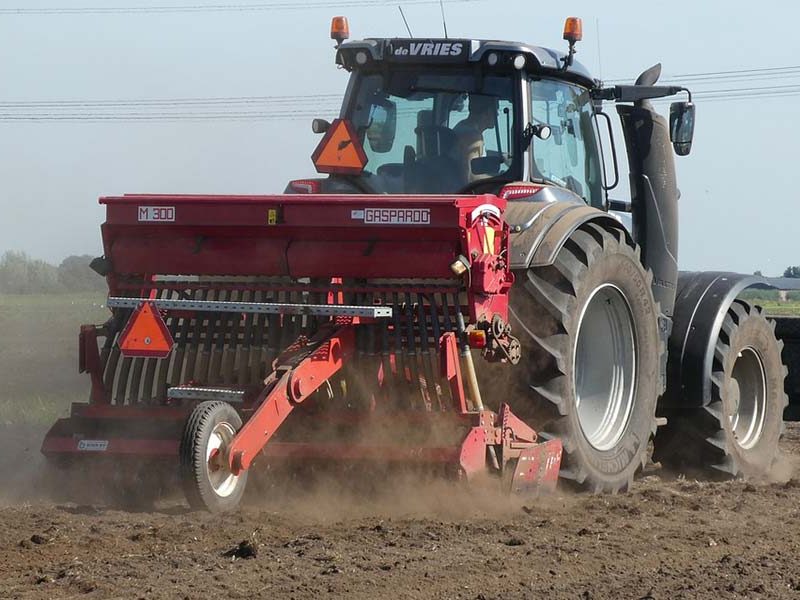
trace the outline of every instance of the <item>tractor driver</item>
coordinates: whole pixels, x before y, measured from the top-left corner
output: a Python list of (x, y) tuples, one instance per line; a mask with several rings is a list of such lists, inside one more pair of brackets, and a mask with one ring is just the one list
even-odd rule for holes
[(485, 175), (477, 175), (473, 173), (471, 163), (473, 159), (483, 157), (485, 153), (483, 133), (494, 127), (497, 119), (498, 99), (490, 96), (473, 94), (469, 98), (469, 115), (454, 127), (455, 143), (453, 158), (458, 162), (460, 175), (465, 185), (486, 177)]

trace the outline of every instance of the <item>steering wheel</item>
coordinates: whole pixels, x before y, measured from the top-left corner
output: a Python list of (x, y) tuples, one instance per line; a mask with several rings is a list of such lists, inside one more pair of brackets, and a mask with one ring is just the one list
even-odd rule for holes
[(506, 184), (513, 183), (513, 180), (505, 178), (504, 179), (490, 178), (479, 180), (471, 182), (459, 191), (457, 195), (468, 194), (472, 194), (482, 186), (486, 186), (492, 189), (499, 188)]
[(379, 193), (369, 184), (365, 181), (361, 177), (370, 176), (370, 174), (364, 173), (360, 177), (352, 176), (342, 176), (342, 179), (351, 185), (356, 188), (362, 193), (370, 195), (378, 195)]

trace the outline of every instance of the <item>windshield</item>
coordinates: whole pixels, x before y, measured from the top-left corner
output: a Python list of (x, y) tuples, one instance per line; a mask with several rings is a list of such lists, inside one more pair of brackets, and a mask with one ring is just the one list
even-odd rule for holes
[(416, 73), (401, 71), (385, 74), (360, 75), (346, 116), (355, 126), (369, 160), (365, 170), (359, 177), (372, 191), (379, 193), (457, 193), (479, 182), (511, 177), (516, 166), (515, 141), (514, 80), (508, 77), (478, 76), (474, 72), (449, 69), (436, 72)]

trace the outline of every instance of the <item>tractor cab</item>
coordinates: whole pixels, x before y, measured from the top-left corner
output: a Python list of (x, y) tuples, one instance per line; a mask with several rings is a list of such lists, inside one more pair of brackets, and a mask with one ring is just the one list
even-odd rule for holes
[[(549, 183), (569, 190), (591, 205), (602, 206), (604, 182), (591, 92), (599, 85), (571, 55), (521, 43), (460, 39), (372, 39), (344, 42), (345, 33), (338, 29), (333, 36), (339, 43), (336, 62), (352, 74), (339, 118), (353, 127), (354, 143), (364, 152), (363, 170), (320, 169), (334, 175), (324, 191), (400, 194), (447, 194), (498, 193), (506, 184), (522, 182)], [(313, 128), (319, 133), (331, 131), (328, 122), (316, 120)]]
[[(313, 131), (326, 134), (313, 158), (318, 171), (332, 175), (328, 180), (306, 180), (289, 184), (288, 193), (468, 194), (498, 193), (509, 184), (531, 183), (558, 189), (560, 199), (571, 198), (601, 209), (626, 208), (631, 203), (609, 201), (608, 193), (620, 179), (610, 122), (602, 110), (604, 100), (639, 103), (689, 90), (672, 86), (655, 86), (661, 66), (646, 71), (636, 85), (605, 88), (574, 57), (576, 43), (582, 39), (581, 19), (567, 18), (563, 38), (569, 42), (567, 53), (522, 43), (465, 39), (369, 39), (349, 42), (349, 28), (344, 17), (335, 17), (331, 36), (337, 43), (336, 64), (352, 73), (339, 118), (333, 124), (315, 118)], [(694, 108), (690, 101), (675, 103), (671, 109), (670, 138), (679, 154), (689, 153), (693, 132)], [(611, 148), (604, 152), (599, 132), (607, 128)], [(629, 148), (629, 153), (639, 154), (640, 148)]]

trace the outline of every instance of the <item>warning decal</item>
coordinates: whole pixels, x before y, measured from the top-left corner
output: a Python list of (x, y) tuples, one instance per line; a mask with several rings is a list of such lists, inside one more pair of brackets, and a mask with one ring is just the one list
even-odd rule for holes
[(141, 357), (164, 358), (168, 356), (174, 344), (172, 336), (161, 315), (152, 302), (143, 302), (133, 313), (125, 329), (119, 339), (119, 345), (122, 355), (126, 357)]
[(312, 160), (318, 173), (341, 174), (351, 174), (356, 175), (362, 173), (368, 161), (362, 145), (351, 123), (347, 120), (337, 119), (332, 124), (312, 156)]

